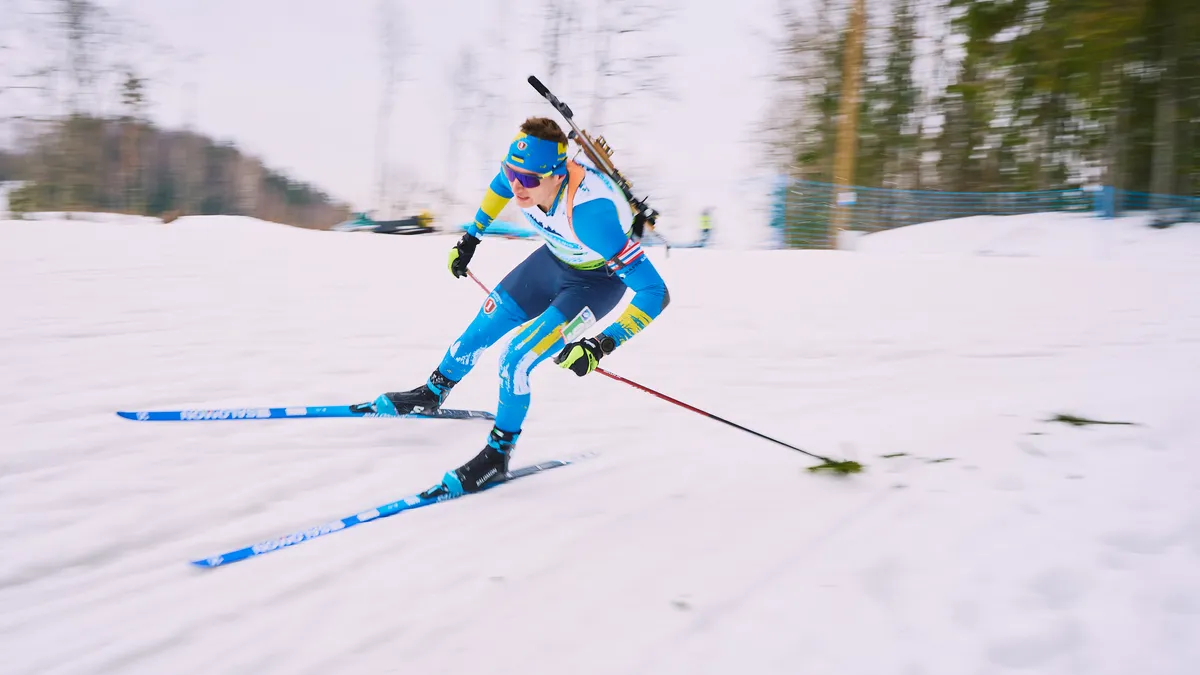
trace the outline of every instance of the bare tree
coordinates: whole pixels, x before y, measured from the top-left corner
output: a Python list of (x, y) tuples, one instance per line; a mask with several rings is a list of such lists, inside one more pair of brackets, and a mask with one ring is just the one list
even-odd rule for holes
[(61, 52), (56, 43), (56, 13), (45, 11), (35, 0), (0, 0), (0, 70), (0, 145), (4, 145), (4, 135), (12, 142), (20, 137), (38, 133), (39, 127), (53, 120), (53, 114), (58, 112), (58, 79), (62, 69)]
[[(592, 116), (588, 123), (597, 129), (607, 124), (620, 124), (636, 121), (639, 116), (637, 106), (621, 106), (628, 101), (638, 101), (641, 105), (660, 104), (662, 100), (675, 100), (677, 95), (668, 75), (669, 62), (675, 56), (665, 40), (664, 30), (677, 12), (672, 4), (663, 0), (615, 0), (596, 6), (594, 37), (595, 82), (592, 93)], [(611, 123), (606, 116), (612, 107), (620, 107), (626, 116)]]
[(6, 17), (0, 24), (0, 110), (5, 111), (0, 119), (1, 123), (20, 117), (18, 98), (21, 93), (31, 90), (42, 90), (44, 86), (33, 81), (27, 67), (18, 65), (17, 55), (22, 52), (19, 34), (27, 30), (28, 17), (21, 2), (17, 0), (0, 0), (0, 16)]
[(144, 117), (146, 101), (145, 90), (145, 80), (137, 75), (132, 68), (128, 68), (121, 89), (121, 94), (124, 111), (121, 122), (122, 130), (120, 173), (119, 180), (121, 184), (123, 207), (130, 212), (143, 212), (145, 208), (144, 195), (140, 192), (141, 182), (140, 130), (145, 121)]
[(66, 52), (66, 63), (69, 80), (67, 99), (68, 113), (74, 115), (83, 113), (91, 102), (90, 97), (95, 93), (93, 88), (100, 73), (99, 53), (101, 45), (101, 21), (104, 16), (104, 9), (91, 0), (60, 0), (59, 12), (60, 20), (67, 37)]
[[(0, 99), (5, 101), (3, 118), (48, 121), (62, 115), (103, 114), (104, 101), (120, 103), (116, 96), (128, 63), (138, 62), (132, 50), (158, 49), (142, 44), (127, 33), (133, 21), (119, 12), (111, 10), (97, 0), (0, 0), (0, 89)], [(40, 91), (42, 100), (21, 94)]]
[(463, 46), (460, 50), (450, 78), (452, 90), (453, 110), (448, 137), (449, 149), (447, 165), (447, 183), (450, 194), (454, 196), (454, 203), (457, 204), (459, 173), (465, 151), (463, 142), (466, 137), (465, 130), (475, 117), (481, 104), (481, 96), (479, 88), (479, 76), (477, 59), (474, 52), (470, 46)]
[[(775, 46), (778, 72), (772, 77), (771, 97), (760, 130), (768, 156), (784, 171), (791, 172), (809, 130), (816, 126), (816, 113), (810, 102), (815, 84), (820, 78), (819, 67), (824, 46), (821, 41), (823, 25), (802, 19), (788, 0), (779, 0), (776, 24), (781, 27), (783, 34)], [(817, 17), (824, 17), (825, 13), (818, 13)]]
[(391, 120), (392, 108), (401, 48), (397, 31), (397, 17), (392, 0), (380, 0), (379, 10), (382, 68), (382, 91), (376, 140), (377, 162), (377, 194), (376, 203), (379, 208), (386, 209), (388, 202), (387, 196), (389, 163), (389, 131)]
[(577, 33), (578, 8), (574, 0), (545, 0), (545, 16), (546, 26), (544, 39), (546, 64), (545, 68), (546, 80), (551, 88), (560, 87), (566, 70), (566, 59), (565, 54), (569, 52), (568, 48)]

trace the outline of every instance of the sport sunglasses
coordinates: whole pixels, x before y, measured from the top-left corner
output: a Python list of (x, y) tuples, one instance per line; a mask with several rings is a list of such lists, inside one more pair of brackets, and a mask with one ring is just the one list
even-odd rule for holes
[(515, 170), (505, 162), (501, 162), (502, 169), (505, 176), (510, 182), (515, 181), (527, 189), (538, 187), (542, 181), (553, 174), (553, 170), (540, 174), (532, 174), (520, 172)]

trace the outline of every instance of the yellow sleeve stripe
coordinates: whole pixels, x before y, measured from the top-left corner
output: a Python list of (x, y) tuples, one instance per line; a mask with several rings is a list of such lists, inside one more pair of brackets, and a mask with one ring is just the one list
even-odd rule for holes
[(626, 339), (633, 336), (644, 328), (652, 321), (651, 317), (639, 308), (630, 303), (616, 322), (625, 334)]
[(507, 204), (510, 200), (497, 194), (489, 188), (484, 197), (481, 204), (481, 209), (492, 219), (496, 218)]

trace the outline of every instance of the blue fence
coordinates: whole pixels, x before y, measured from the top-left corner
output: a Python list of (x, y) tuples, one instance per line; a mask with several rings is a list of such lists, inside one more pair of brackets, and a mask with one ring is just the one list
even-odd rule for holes
[(1079, 189), (1032, 192), (979, 192), (971, 193), (837, 186), (832, 184), (796, 180), (782, 187), (782, 194), (776, 194), (775, 226), (782, 228), (783, 245), (790, 248), (834, 248), (837, 243), (831, 240), (836, 207), (844, 209), (842, 229), (868, 233), (883, 231), (920, 223), (979, 215), (1016, 215), (1052, 211), (1089, 212), (1102, 207), (1103, 194)]
[(920, 223), (979, 215), (1017, 215), (1047, 212), (1090, 212), (1103, 218), (1141, 210), (1153, 212), (1153, 223), (1163, 226), (1186, 221), (1200, 221), (1200, 198), (1159, 195), (1117, 190), (1110, 187), (1026, 192), (950, 192), (840, 186), (810, 181), (793, 180), (778, 182), (775, 192), (771, 225), (779, 231), (781, 245), (790, 248), (835, 248), (833, 238), (835, 211), (841, 207), (841, 229), (867, 233), (883, 231)]
[(1165, 227), (1184, 222), (1200, 222), (1200, 198), (1174, 195), (1166, 195), (1120, 190), (1109, 190), (1111, 197), (1111, 214), (1147, 213), (1151, 216), (1150, 225), (1156, 227)]

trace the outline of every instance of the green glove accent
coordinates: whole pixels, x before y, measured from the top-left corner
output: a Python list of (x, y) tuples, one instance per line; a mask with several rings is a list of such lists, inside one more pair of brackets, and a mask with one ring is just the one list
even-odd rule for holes
[(600, 359), (615, 348), (615, 344), (611, 337), (603, 335), (598, 338), (585, 338), (566, 345), (560, 353), (554, 357), (554, 361), (563, 368), (571, 370), (578, 376), (584, 376), (595, 370)]
[(464, 277), (467, 273), (467, 267), (473, 255), (475, 248), (480, 240), (467, 233), (459, 241), (450, 251), (448, 262), (448, 268), (455, 277)]

